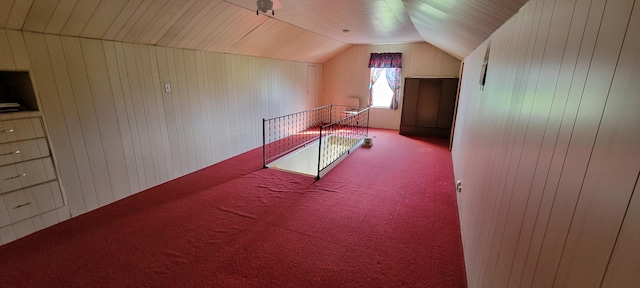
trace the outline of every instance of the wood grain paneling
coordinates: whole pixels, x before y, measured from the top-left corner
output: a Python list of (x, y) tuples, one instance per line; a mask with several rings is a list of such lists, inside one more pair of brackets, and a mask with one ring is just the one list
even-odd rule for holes
[[(30, 70), (50, 135), (68, 205), (24, 223), (20, 222), (0, 230), (0, 239), (5, 243), (69, 218), (69, 211), (76, 216), (148, 188), (213, 164), (261, 145), (261, 127), (262, 119), (315, 107), (315, 99), (307, 92), (310, 86), (318, 92), (322, 90), (307, 79), (312, 76), (315, 83), (322, 83), (322, 65), (236, 55), (161, 47), (0, 29), (0, 47), (7, 52), (0, 55), (0, 69)], [(171, 85), (171, 92), (164, 91), (164, 83)]]
[(419, 86), (418, 95), (425, 95), (422, 97), (418, 97), (418, 100), (416, 104), (418, 110), (421, 112), (416, 115), (416, 121), (415, 125), (419, 126), (430, 127), (436, 127), (438, 114), (438, 107), (437, 103), (439, 103), (442, 92), (442, 86), (441, 81), (427, 81), (420, 84), (423, 84)]
[(16, 69), (23, 70), (29, 70), (31, 66), (27, 52), (27, 48), (21, 32), (15, 31), (10, 30), (6, 31), (6, 35), (8, 40), (9, 40), (10, 52), (13, 56), (14, 63)]
[[(134, 151), (134, 147), (129, 119), (127, 112), (127, 104), (125, 101), (125, 92), (130, 92), (124, 88), (128, 86), (128, 82), (120, 76), (120, 68), (123, 64), (118, 61), (119, 58), (122, 59), (122, 55), (118, 58), (118, 50), (114, 42), (103, 42), (105, 55), (113, 99), (122, 140), (122, 147), (124, 154), (124, 158), (126, 162), (126, 169), (124, 169), (128, 174), (128, 181), (120, 181), (124, 183), (128, 182), (130, 188), (128, 192), (140, 191), (140, 186), (138, 178), (138, 173), (136, 163), (136, 155)], [(127, 189), (115, 193), (121, 196)]]
[[(73, 154), (73, 159), (70, 159), (71, 163), (67, 163), (64, 168), (68, 165), (74, 164), (75, 172), (79, 178), (78, 182), (74, 183), (73, 190), (70, 189), (67, 197), (81, 203), (70, 203), (72, 213), (82, 213), (76, 211), (91, 210), (97, 208), (98, 204), (93, 177), (91, 175), (91, 171), (88, 154), (77, 107), (73, 97), (72, 86), (60, 37), (47, 35), (45, 38), (46, 43), (43, 49), (48, 49), (40, 52), (45, 55), (49, 54), (51, 58), (41, 60), (51, 66), (55, 86), (49, 88), (57, 89), (56, 98), (51, 99), (50, 105), (60, 105), (55, 110), (51, 108), (45, 115), (46, 121), (49, 121), (48, 113), (61, 117), (68, 134), (70, 145), (65, 147), (63, 152)], [(37, 39), (42, 36), (39, 34), (34, 34), (28, 33), (24, 35), (28, 39), (32, 38)], [(43, 98), (41, 107), (47, 106)], [(56, 118), (54, 121), (60, 125), (60, 119)], [(55, 153), (55, 140), (52, 139)], [(49, 75), (43, 75), (43, 77), (52, 77)], [(34, 73), (38, 72), (34, 66)], [(58, 116), (58, 112), (63, 115)], [(65, 175), (61, 175), (64, 180)], [(63, 186), (67, 186), (63, 181)]]
[(30, 31), (43, 32), (45, 29), (58, 3), (58, 0), (45, 1), (39, 0), (35, 0), (25, 20), (23, 29)]
[[(67, 219), (69, 214), (69, 207), (64, 205), (61, 198), (54, 199), (56, 205), (60, 204), (63, 207), (40, 215), (3, 227), (0, 232), (0, 244), (4, 244)], [(7, 48), (0, 56), (0, 63), (6, 63), (11, 63), (9, 67), (5, 64), (0, 69), (7, 69), (12, 70), (17, 69), (30, 71), (32, 79), (36, 77), (35, 72), (31, 71), (32, 67), (41, 67), (40, 57), (30, 58), (25, 50), (30, 42), (24, 38), (21, 32), (1, 30), (0, 37), (5, 36), (7, 46), (2, 48)], [(48, 96), (55, 97), (55, 86), (51, 86), (52, 81), (45, 81), (42, 83), (34, 83), (34, 90), (38, 96), (44, 95)], [(60, 162), (64, 162), (66, 156), (63, 150), (60, 154), (51, 151), (53, 156)], [(58, 127), (50, 127), (49, 132), (56, 130), (65, 133)], [(45, 47), (43, 38), (40, 38), (38, 43), (41, 47)], [(49, 93), (49, 88), (53, 88), (53, 93)], [(11, 114), (5, 116), (2, 118), (11, 117)], [(41, 90), (48, 90), (40, 94)], [(59, 115), (51, 115), (55, 118)], [(64, 172), (59, 169), (60, 174)], [(65, 170), (64, 173), (69, 172), (69, 170)], [(48, 174), (53, 173), (50, 170)], [(64, 142), (63, 138), (60, 142)], [(41, 113), (35, 112), (39, 115)]]
[(0, 51), (8, 51), (10, 55), (8, 55), (4, 57), (0, 57), (0, 69), (10, 70), (11, 69), (16, 69), (14, 58), (11, 52), (12, 52), (6, 31), (1, 29), (0, 34)]
[(129, 196), (131, 192), (128, 179), (127, 168), (120, 128), (117, 121), (112, 121), (117, 118), (114, 97), (114, 93), (111, 88), (111, 84), (109, 72), (107, 68), (106, 57), (102, 41), (96, 40), (83, 39), (81, 43), (84, 59), (92, 59), (86, 62), (86, 66), (89, 84), (91, 89), (91, 94), (95, 110), (98, 127), (97, 131), (100, 135), (104, 155), (108, 155), (105, 159), (106, 170), (109, 184), (107, 187), (111, 190), (112, 198), (106, 199), (110, 202)]
[[(576, 208), (577, 204), (589, 198), (582, 198), (585, 191), (585, 174), (592, 160), (594, 142), (598, 134), (607, 132), (598, 129), (617, 63), (629, 16), (629, 12), (633, 1), (616, 1), (613, 5), (610, 1), (603, 8), (598, 16), (600, 24), (587, 75), (565, 159), (564, 164), (546, 231), (539, 258), (549, 265), (538, 265), (535, 274), (533, 285), (553, 285), (571, 284), (564, 279), (569, 275), (560, 272), (567, 272), (562, 267), (558, 270), (561, 260), (564, 261), (565, 251), (572, 251), (568, 235), (570, 231), (578, 227), (579, 223), (574, 222), (579, 212)], [(615, 9), (618, 5), (629, 6), (625, 8), (618, 8), (615, 14), (611, 14), (611, 9)], [(602, 275), (596, 275), (590, 280), (599, 282)], [(591, 262), (592, 267), (604, 265), (599, 262)], [(606, 248), (601, 246), (596, 249), (603, 253)], [(578, 279), (573, 279), (575, 285), (579, 283)], [(589, 268), (582, 265), (581, 269)]]
[(604, 280), (601, 287), (614, 287), (618, 288), (635, 287), (640, 281), (640, 263), (637, 258), (640, 257), (640, 248), (638, 244), (640, 241), (640, 196), (640, 173), (639, 173), (631, 201), (626, 211), (625, 219), (611, 257), (611, 262), (607, 268)]
[[(552, 11), (555, 4), (554, 0), (545, 0), (536, 6), (528, 49), (530, 58), (527, 70), (523, 71), (518, 93), (524, 98), (515, 123), (515, 139), (512, 153), (518, 157), (512, 157), (508, 163), (506, 178), (501, 189), (502, 199), (499, 210), (498, 221), (492, 243), (492, 251), (498, 252), (490, 255), (490, 265), (485, 273), (494, 277), (484, 277), (484, 285), (495, 285), (502, 288), (508, 284), (514, 257), (513, 251), (518, 244), (519, 236), (526, 207), (531, 194), (530, 190), (534, 174), (529, 172), (531, 167), (535, 167), (539, 159), (542, 138), (548, 115), (548, 107), (553, 97), (553, 92), (542, 93), (544, 89), (550, 89), (540, 85), (541, 78), (554, 74), (552, 61), (544, 68), (545, 60), (550, 59), (547, 42), (556, 40), (549, 40), (547, 34), (550, 28)], [(548, 73), (542, 73), (542, 69), (548, 69)]]
[[(636, 2), (634, 6), (628, 29), (603, 117), (602, 124), (609, 133), (598, 137), (594, 151), (598, 160), (603, 167), (609, 167), (613, 162), (616, 170), (600, 171), (601, 167), (591, 166), (588, 176), (588, 183), (596, 186), (589, 188), (593, 196), (592, 200), (586, 204), (589, 211), (595, 208), (596, 215), (605, 213), (609, 216), (605, 223), (583, 221), (584, 225), (588, 225), (580, 233), (589, 233), (581, 236), (590, 236), (595, 233), (596, 241), (605, 241), (610, 246), (612, 240), (610, 232), (605, 234), (599, 229), (615, 229), (617, 226), (609, 227), (610, 217), (620, 217), (621, 211), (607, 211), (613, 208), (618, 208), (627, 195), (630, 175), (634, 170), (639, 170), (638, 150), (640, 117), (637, 112), (639, 97), (631, 97), (627, 95), (636, 95), (640, 85), (636, 78), (640, 67), (640, 9), (640, 5)], [(622, 225), (611, 256), (610, 263), (607, 268), (602, 287), (635, 287), (640, 280), (640, 244), (640, 186), (640, 171), (638, 173), (629, 205), (624, 212), (624, 221)], [(607, 205), (599, 206), (597, 202), (603, 199)], [(607, 200), (609, 194), (615, 194), (612, 200)], [(598, 227), (592, 224), (607, 225)], [(615, 151), (613, 155), (605, 152)], [(586, 254), (592, 258), (594, 254)], [(621, 189), (621, 193), (614, 193)], [(590, 213), (584, 215), (592, 217)], [(613, 193), (601, 193), (605, 191)], [(622, 187), (616, 185), (627, 185)]]
[(66, 35), (71, 35), (75, 36), (80, 34), (88, 22), (98, 6), (101, 1), (99, 0), (81, 0), (74, 5), (73, 9), (66, 22), (62, 28), (61, 34)]
[[(68, 101), (72, 101), (76, 106), (82, 132), (82, 137), (85, 141), (91, 174), (95, 185), (97, 204), (96, 208), (107, 204), (113, 202), (112, 190), (110, 185), (104, 150), (104, 144), (101, 136), (97, 118), (97, 111), (102, 108), (94, 105), (90, 84), (88, 78), (87, 64), (92, 63), (93, 59), (89, 61), (85, 62), (83, 51), (79, 38), (65, 37), (61, 37), (62, 46), (72, 88), (72, 94)], [(46, 106), (42, 109), (46, 112)]]
[(91, 38), (101, 38), (105, 36), (106, 31), (110, 28), (110, 24), (114, 22), (116, 17), (121, 13), (125, 5), (130, 2), (135, 3), (138, 1), (116, 0), (110, 1), (101, 1), (93, 12), (92, 16), (87, 23), (82, 29), (79, 36)]
[[(34, 0), (15, 0), (13, 1), (7, 1), (9, 2), (13, 2), (10, 9), (8, 9), (9, 13), (7, 16), (6, 24), (1, 28), (16, 29), (22, 29), (30, 9), (33, 4)], [(10, 5), (2, 5), (7, 7)]]
[(113, 0), (109, 1), (91, 0), (23, 0), (17, 1), (5, 0), (0, 2), (0, 28), (13, 29), (34, 32), (43, 32), (49, 34), (118, 41), (130, 43), (149, 44), (167, 47), (184, 48), (304, 62), (322, 63), (350, 45), (303, 29), (298, 26), (262, 15), (256, 15), (254, 11), (220, 0), (180, 0), (176, 1), (160, 0)]
[[(418, 98), (420, 86), (420, 81), (405, 81), (405, 86), (403, 92), (404, 94), (403, 99), (404, 105), (411, 107), (418, 107)], [(416, 115), (417, 109), (408, 109), (403, 112), (403, 116), (401, 118), (401, 125), (415, 125)]]
[(457, 93), (457, 86), (459, 82), (459, 79), (451, 79), (448, 81), (443, 81), (442, 91), (442, 95), (451, 95), (451, 97), (447, 97), (441, 96), (439, 103), (438, 112), (438, 116), (437, 120), (436, 127), (440, 127), (451, 128), (453, 123), (453, 115)]
[(5, 29), (7, 20), (11, 11), (11, 9), (14, 0), (1, 0), (0, 3), (0, 27)]
[[(369, 71), (368, 64), (370, 53), (391, 52), (403, 52), (403, 66), (401, 74), (402, 78), (409, 77), (432, 77), (436, 78), (457, 77), (459, 72), (460, 62), (454, 57), (426, 43), (416, 43), (414, 44), (384, 45), (355, 45), (337, 55), (323, 65), (323, 92), (320, 98), (320, 104), (347, 104), (347, 99), (351, 97), (359, 97), (361, 105), (366, 106), (368, 102), (369, 88)], [(399, 130), (401, 117), (403, 93), (404, 88), (400, 87), (400, 109), (396, 110), (377, 108), (372, 109), (370, 113), (370, 126), (374, 127)]]
[[(351, 44), (363, 44), (410, 43), (424, 40), (461, 59), (485, 39), (521, 7), (525, 0), (486, 0), (445, 2), (433, 0), (374, 0), (328, 1), (290, 0), (278, 9), (276, 15), (256, 15), (256, 0), (112, 0), (108, 1), (92, 0), (0, 0), (0, 28), (4, 28), (117, 41), (238, 54), (246, 54), (245, 49), (257, 49), (259, 43), (247, 44), (245, 39), (241, 48), (231, 49), (249, 33), (256, 34), (261, 44), (273, 45), (278, 52), (270, 57), (259, 49), (248, 55), (306, 62), (322, 63)], [(316, 53), (306, 53), (307, 49), (314, 49)], [(342, 33), (345, 28), (351, 33)]]
[(488, 41), (466, 58), (453, 146), (453, 159), (456, 178), (463, 181), (463, 190), (458, 199), (469, 287), (597, 287), (604, 283), (608, 285), (632, 285), (635, 273), (620, 268), (627, 259), (616, 248), (633, 251), (634, 229), (627, 224), (637, 222), (638, 213), (631, 213), (630, 201), (640, 169), (640, 156), (635, 149), (640, 143), (640, 120), (632, 107), (637, 107), (635, 93), (638, 84), (632, 80), (639, 72), (637, 27), (640, 14), (636, 1), (569, 1), (539, 0), (530, 2), (492, 35), (486, 87), (481, 91), (478, 80)]
[[(59, 34), (62, 30), (78, 1), (79, 0), (59, 0), (58, 4), (54, 10), (52, 15), (46, 27), (44, 33)], [(46, 0), (38, 0), (41, 1), (48, 1)]]
[[(190, 50), (0, 29), (0, 46), (10, 52), (0, 55), (0, 69), (21, 69), (31, 71), (40, 103), (49, 131), (68, 205), (73, 216), (79, 215), (140, 191), (213, 164), (261, 145), (261, 127), (262, 119), (315, 107), (315, 99), (309, 98), (307, 72), (310, 67), (321, 73), (322, 65)], [(35, 227), (50, 225), (52, 220), (43, 216), (35, 224), (15, 223), (15, 229), (3, 229), (1, 237), (5, 243), (35, 231)], [(55, 211), (56, 223), (68, 218), (63, 211)], [(322, 75), (312, 74), (316, 83), (321, 83)], [(164, 84), (170, 84), (171, 92), (165, 92)]]
[[(582, 79), (579, 74), (573, 73), (577, 59), (587, 9), (580, 6), (573, 10), (574, 1), (557, 1), (552, 21), (550, 33), (543, 65), (548, 73), (541, 75), (538, 87), (542, 93), (555, 93), (550, 108), (534, 177), (524, 218), (523, 226), (512, 270), (511, 284), (530, 283), (533, 276), (532, 262), (525, 262), (526, 257), (537, 257), (544, 233), (542, 233), (548, 218), (541, 215), (548, 215), (555, 193), (544, 192), (546, 187), (553, 190), (557, 183), (562, 161), (566, 151), (566, 138), (571, 134), (559, 129), (563, 127), (567, 128), (572, 125), (577, 107), (568, 102), (572, 79), (579, 83)], [(566, 12), (574, 10), (571, 18), (566, 17)], [(566, 23), (570, 18), (572, 24)]]
[[(609, 261), (616, 241), (629, 241), (632, 235), (618, 235), (627, 211), (631, 197), (636, 185), (640, 168), (640, 151), (637, 147), (640, 142), (640, 116), (637, 112), (640, 102), (636, 94), (640, 85), (635, 79), (640, 69), (640, 5), (634, 1), (618, 1), (614, 3), (608, 3), (605, 9), (600, 33), (606, 31), (607, 35), (602, 35), (597, 38), (602, 45), (596, 45), (594, 57), (616, 63), (611, 78), (605, 78), (609, 84), (600, 115), (591, 115), (597, 123), (598, 130), (572, 221), (563, 252), (555, 284), (559, 287), (566, 286), (590, 286), (594, 283), (601, 282), (606, 270), (614, 269), (622, 263)], [(600, 69), (599, 74), (607, 71), (601, 65), (595, 66), (592, 60), (592, 69)], [(597, 92), (594, 87), (588, 85), (585, 89), (590, 89), (592, 94)], [(596, 110), (590, 106), (588, 112)], [(629, 18), (633, 9), (633, 19)], [(630, 217), (629, 222), (637, 221)], [(611, 263), (615, 266), (607, 268)]]
[(406, 7), (409, 17), (422, 37), (427, 41), (457, 57), (463, 58), (478, 45), (482, 42), (515, 13), (519, 10), (523, 3), (515, 1), (488, 1), (484, 0), (472, 1), (446, 1), (424, 0), (404, 0), (403, 2)]

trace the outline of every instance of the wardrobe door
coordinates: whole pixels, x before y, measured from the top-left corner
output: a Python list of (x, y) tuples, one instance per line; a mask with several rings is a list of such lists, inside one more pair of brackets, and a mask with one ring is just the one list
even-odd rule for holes
[(405, 78), (405, 83), (403, 101), (403, 108), (401, 116), (401, 127), (400, 131), (402, 135), (402, 125), (411, 126), (415, 125), (416, 119), (416, 110), (418, 98), (418, 91), (420, 83), (420, 79), (410, 78)]
[(458, 78), (405, 78), (405, 84), (402, 114), (400, 130), (400, 134), (444, 138), (449, 138), (452, 125), (458, 81)]
[(421, 79), (419, 87), (417, 111), (416, 112), (416, 121), (415, 125), (421, 127), (429, 127), (433, 128), (437, 127), (439, 104), (442, 92), (442, 79)]
[(445, 128), (449, 131), (452, 126), (457, 90), (458, 81), (457, 77), (452, 79), (443, 79), (442, 84), (441, 97), (440, 97), (436, 127), (441, 128)]

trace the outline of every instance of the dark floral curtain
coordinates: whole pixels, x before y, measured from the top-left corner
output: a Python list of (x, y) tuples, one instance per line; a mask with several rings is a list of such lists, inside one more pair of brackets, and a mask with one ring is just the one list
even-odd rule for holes
[(369, 63), (368, 68), (402, 68), (402, 53), (371, 53), (370, 59)]
[(369, 105), (373, 105), (370, 103), (373, 103), (373, 90), (372, 88), (375, 83), (379, 77), (380, 77), (381, 73), (384, 69), (371, 69), (370, 76), (370, 83), (369, 88), (370, 92), (369, 99)]
[(401, 84), (401, 78), (400, 74), (401, 70), (400, 68), (396, 69), (386, 69), (387, 71), (386, 78), (388, 82), (389, 86), (392, 90), (393, 91), (393, 95), (392, 100), (390, 104), (390, 109), (397, 110), (398, 108), (399, 89)]

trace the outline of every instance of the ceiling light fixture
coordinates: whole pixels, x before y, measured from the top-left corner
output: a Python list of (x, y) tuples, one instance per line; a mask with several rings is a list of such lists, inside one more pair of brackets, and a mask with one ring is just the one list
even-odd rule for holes
[(274, 13), (273, 8), (273, 2), (270, 0), (258, 0), (257, 3), (257, 9), (256, 13), (258, 16), (259, 12), (266, 13), (270, 10)]
[(261, 12), (265, 14), (270, 10), (272, 15), (275, 15), (275, 9), (281, 8), (282, 6), (281, 2), (278, 0), (257, 0), (256, 4), (257, 6), (256, 14), (259, 15), (260, 11)]

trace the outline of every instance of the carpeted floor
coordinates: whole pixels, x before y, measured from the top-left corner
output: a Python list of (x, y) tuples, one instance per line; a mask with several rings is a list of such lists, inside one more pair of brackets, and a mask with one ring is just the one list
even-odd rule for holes
[(451, 160), (446, 141), (399, 136), (396, 131), (371, 129), (369, 134), (374, 137), (374, 147), (358, 149), (320, 180), (279, 171), (262, 169), (261, 149), (256, 149), (165, 184), (158, 186), (0, 247), (0, 287), (466, 287), (466, 282)]

